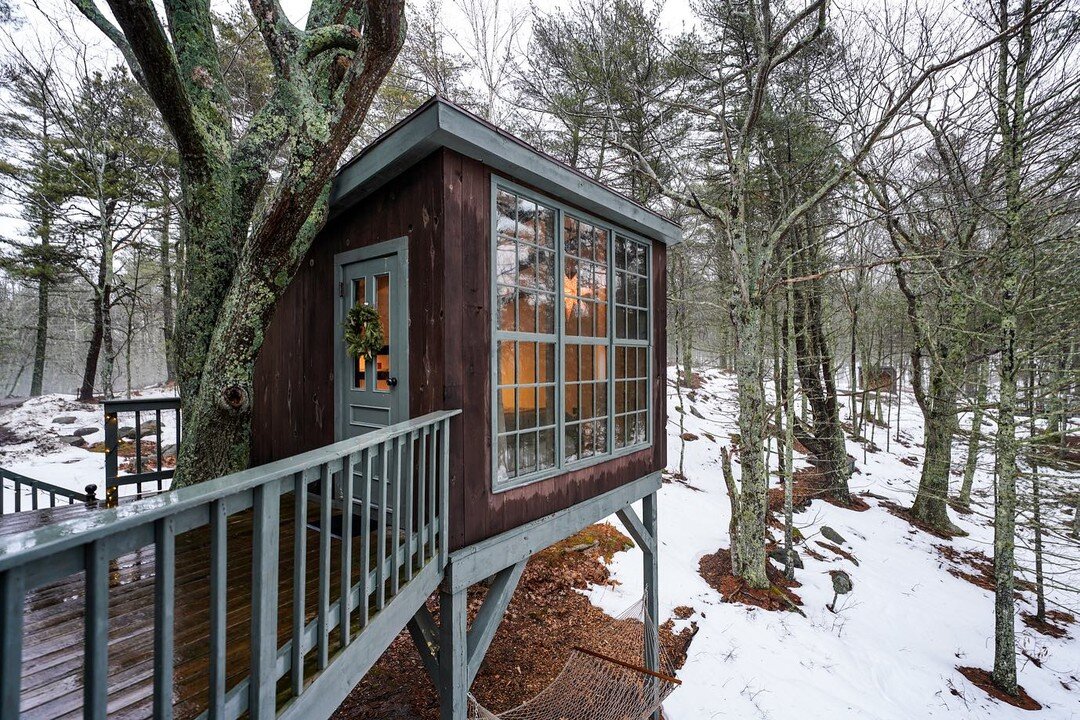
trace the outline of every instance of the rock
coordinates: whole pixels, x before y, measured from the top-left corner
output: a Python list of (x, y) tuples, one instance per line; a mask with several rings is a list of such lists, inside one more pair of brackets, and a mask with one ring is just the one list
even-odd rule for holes
[(68, 435), (66, 436), (60, 436), (58, 440), (68, 445), (76, 447), (86, 447), (86, 442), (83, 437), (75, 435)]
[[(769, 557), (778, 563), (782, 566), (786, 566), (786, 552), (781, 548), (779, 548), (769, 553)], [(802, 559), (797, 551), (793, 551), (794, 565), (796, 569), (803, 569), (804, 565)]]
[(177, 454), (177, 446), (174, 444), (168, 444), (162, 447), (162, 457), (175, 457)]
[(155, 421), (148, 421), (143, 423), (139, 428), (139, 436), (144, 437), (150, 435), (154, 435), (160, 430), (158, 423)]
[(821, 533), (826, 539), (838, 545), (846, 543), (846, 540), (837, 532), (829, 526), (822, 526)]
[(67, 425), (76, 423), (77, 417), (70, 415), (61, 415), (63, 416), (58, 416), (52, 419), (52, 423), (57, 424)]
[(94, 434), (100, 430), (96, 427), (90, 427), (88, 426), (74, 430), (73, 435), (81, 437)]
[(130, 426), (123, 426), (118, 429), (117, 435), (118, 439), (133, 439), (135, 436), (135, 429)]
[(853, 583), (850, 577), (846, 572), (837, 570), (831, 573), (834, 592), (837, 595), (848, 594), (853, 588)]

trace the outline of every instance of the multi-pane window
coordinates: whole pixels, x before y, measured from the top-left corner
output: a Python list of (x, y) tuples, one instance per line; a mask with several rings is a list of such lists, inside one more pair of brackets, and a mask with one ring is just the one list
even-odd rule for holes
[(563, 367), (565, 440), (563, 456), (568, 463), (608, 453), (607, 412), (608, 386), (608, 231), (566, 213), (563, 222), (563, 261), (564, 363)]
[(628, 447), (648, 441), (648, 384), (649, 294), (647, 248), (642, 243), (616, 233), (614, 246), (615, 354), (614, 443), (616, 448)]
[(624, 449), (648, 443), (649, 311), (648, 246), (571, 211), (498, 186), (494, 203), (495, 335), (496, 486), (509, 486)]
[(496, 294), (498, 375), (497, 450), (500, 481), (556, 467), (556, 405), (555, 401), (556, 365), (556, 287), (555, 211), (526, 198), (500, 190), (496, 200)]

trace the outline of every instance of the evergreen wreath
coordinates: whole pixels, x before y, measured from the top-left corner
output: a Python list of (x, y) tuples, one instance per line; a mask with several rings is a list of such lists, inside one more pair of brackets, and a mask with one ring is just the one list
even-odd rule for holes
[(356, 305), (348, 311), (344, 325), (344, 338), (348, 353), (355, 358), (363, 357), (370, 361), (385, 344), (384, 333), (379, 315), (376, 309), (370, 305), (365, 303)]

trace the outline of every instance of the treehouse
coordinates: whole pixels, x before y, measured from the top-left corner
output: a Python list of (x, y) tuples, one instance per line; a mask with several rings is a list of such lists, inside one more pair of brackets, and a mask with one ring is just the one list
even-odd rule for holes
[[(270, 327), (255, 371), (254, 450), (256, 464), (282, 458), (439, 410), (461, 409), (453, 423), (450, 453), (450, 549), (455, 551), (653, 474), (665, 467), (665, 245), (679, 238), (677, 226), (455, 106), (436, 98), (424, 105), (342, 169), (333, 191), (333, 216), (283, 298)], [(343, 337), (345, 313), (355, 303), (371, 303), (379, 312), (387, 341), (371, 361), (349, 357)]]
[[(406, 626), (441, 697), (443, 718), (471, 718), (468, 692), (529, 556), (615, 513), (644, 552), (644, 636), (637, 661), (582, 650), (579, 660), (624, 673), (619, 707), (640, 707), (641, 717), (655, 713), (674, 680), (662, 672), (657, 630), (656, 494), (665, 462), (665, 267), (667, 246), (681, 239), (678, 226), (451, 103), (433, 98), (377, 140), (341, 170), (333, 186), (331, 216), (278, 305), (255, 367), (252, 470), (79, 516), (57, 533), (56, 526), (0, 536), (1, 666), (0, 715), (46, 717), (81, 710), (90, 718), (123, 706), (159, 717), (327, 717)], [(59, 671), (36, 660), (62, 640), (82, 653), (71, 665), (66, 705), (41, 690)], [(35, 601), (44, 593), (81, 620), (42, 647), (29, 630), (56, 608)], [(486, 600), (471, 624), (466, 618), (467, 589), (488, 580)], [(424, 604), (433, 592), (439, 593), (439, 624)], [(575, 687), (555, 693), (587, 700), (591, 688)]]

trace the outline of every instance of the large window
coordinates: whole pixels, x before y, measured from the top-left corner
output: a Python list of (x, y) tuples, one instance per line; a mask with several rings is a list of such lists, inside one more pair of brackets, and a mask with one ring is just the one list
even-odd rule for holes
[(604, 224), (550, 202), (499, 184), (494, 191), (494, 222), (495, 314), (494, 323), (495, 489), (518, 485), (650, 443), (648, 398), (650, 326), (648, 245)]

